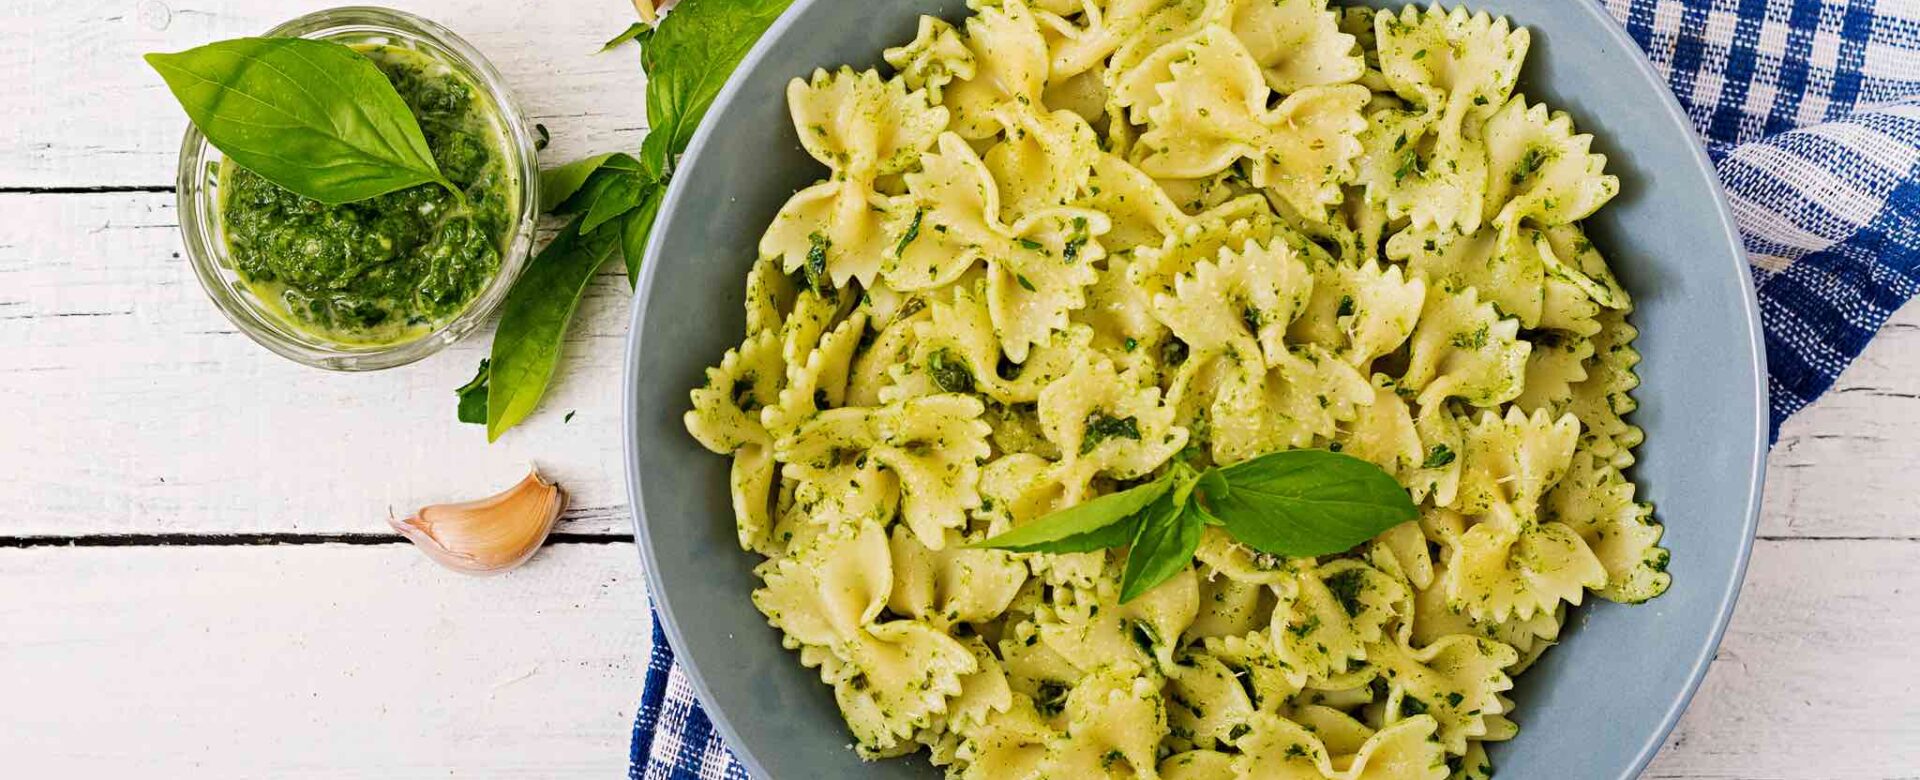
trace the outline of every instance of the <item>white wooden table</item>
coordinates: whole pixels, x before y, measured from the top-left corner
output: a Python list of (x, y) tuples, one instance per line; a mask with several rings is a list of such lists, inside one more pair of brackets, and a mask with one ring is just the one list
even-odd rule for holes
[[(247, 34), (325, 4), (314, 0), (9, 0), (0, 11), (0, 72), (8, 86), (0, 149), (0, 758), (5, 777), (186, 776), (225, 777), (620, 776), (648, 647), (648, 613), (621, 480), (617, 393), (629, 295), (618, 274), (596, 280), (568, 343), (564, 372), (539, 416), (490, 447), (479, 427), (455, 423), (452, 389), (470, 377), (489, 340), (481, 335), (414, 366), (366, 375), (325, 374), (276, 358), (237, 333), (204, 297), (179, 253), (172, 181), (183, 116), (138, 55)], [(1920, 629), (1920, 360), (1920, 307), (1908, 307), (1829, 396), (1790, 424), (1773, 454), (1763, 527), (1739, 611), (1701, 694), (1648, 778), (1913, 778), (1920, 769), (1920, 669), (1912, 655)], [(489, 54), (552, 134), (551, 160), (637, 145), (643, 133), (642, 83), (632, 53), (592, 54), (632, 13), (616, 0), (513, 4), (494, 0), (406, 0), (394, 4), (446, 22)], [(385, 517), (434, 501), (480, 495), (513, 482), (531, 460), (565, 485), (574, 501), (555, 541), (526, 567), (503, 577), (473, 580), (437, 568), (387, 530)]]

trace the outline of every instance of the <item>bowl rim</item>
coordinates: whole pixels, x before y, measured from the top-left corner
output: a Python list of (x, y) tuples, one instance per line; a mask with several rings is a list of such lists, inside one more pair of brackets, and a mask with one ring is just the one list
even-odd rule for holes
[[(1734, 552), (1732, 573), (1714, 600), (1715, 610), (1706, 640), (1687, 663), (1686, 681), (1628, 764), (1619, 768), (1618, 780), (1635, 780), (1656, 756), (1697, 693), (1725, 635), (1746, 576), (1758, 528), (1768, 452), (1769, 393), (1766, 353), (1757, 296), (1743, 241), (1725, 191), (1698, 131), (1649, 58), (1618, 21), (1593, 2), (1570, 5), (1604, 29), (1610, 43), (1628, 56), (1637, 75), (1659, 86), (1657, 97), (1667, 120), (1687, 134), (1694, 167), (1707, 176), (1712, 194), (1711, 215), (1720, 225), (1722, 242), (1733, 248), (1742, 297), (1740, 325), (1746, 333), (1750, 385), (1756, 401), (1748, 443), (1753, 453), (1748, 468), (1739, 548)], [(631, 521), (655, 618), (671, 646), (684, 646), (681, 625), (661, 578), (643, 500), (643, 480), (638, 459), (641, 410), (636, 385), (644, 337), (643, 320), (654, 289), (665, 230), (655, 230), (646, 242), (645, 257), (631, 307), (623, 368), (622, 439)], [(708, 110), (715, 111), (735, 101), (747, 74), (760, 67), (800, 17), (825, 0), (796, 0), (759, 38), (718, 92)], [(717, 707), (699, 660), (687, 655), (675, 656), (712, 724), (731, 751), (755, 777), (770, 777), (752, 748), (742, 741), (727, 712)], [(703, 121), (681, 157), (682, 168), (702, 154), (717, 126)], [(662, 201), (659, 224), (678, 210), (686, 187), (674, 181)]]

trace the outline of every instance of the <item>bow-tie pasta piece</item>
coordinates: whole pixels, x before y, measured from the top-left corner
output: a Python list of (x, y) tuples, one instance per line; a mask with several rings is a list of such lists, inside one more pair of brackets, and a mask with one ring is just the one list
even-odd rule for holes
[(1059, 446), (1072, 475), (1062, 481), (1082, 485), (1099, 473), (1118, 479), (1134, 479), (1150, 473), (1186, 445), (1187, 430), (1173, 423), (1173, 410), (1162, 403), (1161, 392), (1136, 373), (1118, 371), (1110, 361), (1087, 360), (1042, 391), (1038, 402), (1040, 420), (1048, 438)]
[[(857, 407), (882, 405), (881, 393), (894, 382), (890, 372), (894, 366), (910, 359), (914, 348), (918, 325), (931, 315), (919, 298), (914, 298), (913, 311), (899, 314), (876, 333), (864, 334), (850, 373), (845, 406)], [(872, 342), (866, 344), (869, 334)]]
[(1119, 609), (1117, 578), (1104, 577), (1094, 581), (1092, 587), (1081, 589), (1055, 589), (1053, 599), (1034, 621), (1034, 630), (1040, 641), (1073, 668), (1083, 673), (1109, 664), (1124, 663), (1150, 664), (1154, 658), (1138, 639), (1145, 635), (1136, 633), (1136, 621), (1122, 614)]
[[(1016, 702), (1002, 664), (984, 640), (977, 636), (969, 636), (961, 642), (975, 658), (979, 670), (961, 678), (961, 690), (948, 705), (945, 726), (950, 736), (960, 736), (979, 733), (990, 721), (998, 719), (1013, 710)], [(950, 752), (957, 755), (959, 746), (955, 743)]]
[(986, 139), (1000, 131), (997, 112), (1010, 103), (1032, 105), (1039, 103), (1049, 75), (1049, 50), (1033, 12), (1023, 0), (1007, 0), (997, 6), (980, 8), (965, 24), (965, 40), (976, 64), (974, 75), (951, 82), (944, 88), (944, 103), (952, 112), (952, 125), (955, 132), (968, 139)]
[(1340, 443), (1339, 451), (1375, 464), (1396, 477), (1409, 474), (1423, 463), (1424, 455), (1421, 439), (1407, 403), (1399, 396), (1397, 383), (1385, 375), (1375, 374), (1370, 382), (1373, 394), (1371, 403), (1358, 404), (1354, 418), (1335, 439)]
[(1455, 290), (1444, 285), (1432, 285), (1421, 317), (1411, 338), (1411, 359), (1401, 384), (1415, 391), (1422, 407), (1432, 406), (1448, 398), (1459, 398), (1475, 406), (1490, 407), (1509, 401), (1521, 392), (1530, 344), (1518, 338), (1519, 321), (1501, 318), (1492, 303), (1483, 303), (1475, 289)]
[[(1057, 82), (1074, 77), (1098, 66), (1124, 42), (1137, 35), (1153, 13), (1166, 3), (1161, 0), (1072, 0), (1059, 3), (1060, 8), (1044, 9), (1037, 12), (1051, 51), (1050, 78)], [(1075, 14), (1079, 15), (1078, 23), (1071, 19)]]
[(1261, 712), (1274, 713), (1280, 711), (1290, 699), (1301, 691), (1301, 686), (1294, 681), (1299, 677), (1275, 651), (1270, 631), (1264, 629), (1241, 635), (1208, 638), (1203, 641), (1204, 652), (1230, 669), (1248, 691), (1252, 704)]
[(1117, 612), (1121, 619), (1127, 622), (1134, 635), (1135, 642), (1149, 647), (1161, 669), (1173, 665), (1175, 653), (1183, 644), (1187, 630), (1195, 620), (1199, 611), (1200, 587), (1196, 570), (1190, 566), (1154, 588), (1119, 606)]
[(1400, 267), (1366, 260), (1357, 265), (1336, 264), (1315, 274), (1313, 294), (1297, 320), (1288, 329), (1290, 340), (1315, 344), (1339, 353), (1349, 364), (1364, 370), (1374, 359), (1395, 351), (1408, 339), (1420, 317), (1427, 295), (1427, 284), (1421, 279), (1404, 275)]
[(1236, 730), (1244, 730), (1256, 711), (1248, 694), (1232, 670), (1216, 658), (1204, 653), (1194, 653), (1184, 663), (1167, 667), (1170, 671), (1169, 722), (1174, 731), (1196, 746), (1209, 749), (1230, 744)]
[(1006, 357), (1019, 364), (1027, 361), (1030, 348), (1048, 343), (1052, 333), (1068, 325), (1071, 312), (1086, 306), (1086, 290), (1099, 278), (1096, 263), (1106, 256), (1098, 240), (1111, 226), (1106, 217), (1094, 211), (1062, 208), (1033, 213), (1011, 226), (1015, 238), (1002, 255), (987, 264), (987, 293), (989, 308)]
[(1487, 172), (1486, 149), (1476, 124), (1466, 133), (1442, 137), (1435, 132), (1442, 118), (1434, 114), (1382, 106), (1370, 112), (1368, 128), (1361, 136), (1363, 151), (1356, 165), (1358, 181), (1364, 185), (1367, 202), (1377, 204), (1388, 219), (1407, 219), (1415, 229), (1474, 231), (1483, 221), (1485, 183)]
[(1549, 277), (1563, 280), (1577, 288), (1597, 305), (1610, 309), (1623, 310), (1632, 308), (1631, 298), (1617, 280), (1604, 257), (1587, 238), (1580, 223), (1570, 222), (1565, 224), (1550, 226), (1540, 230), (1536, 244)]
[(785, 373), (778, 333), (764, 330), (747, 339), (739, 348), (727, 352), (718, 366), (707, 369), (707, 384), (691, 392), (693, 408), (684, 414), (684, 422), (692, 436), (713, 453), (733, 455), (730, 477), (731, 496), (742, 549), (759, 550), (767, 548), (770, 523), (768, 508), (774, 473), (773, 440), (760, 421), (761, 409), (778, 401)]
[(1409, 273), (1424, 280), (1431, 286), (1458, 289), (1472, 288), (1506, 315), (1517, 318), (1523, 328), (1539, 327), (1545, 301), (1545, 268), (1527, 237), (1488, 226), (1466, 235), (1451, 230), (1409, 228), (1387, 239), (1385, 250), (1390, 259), (1404, 263)]
[(1198, 568), (1200, 591), (1200, 608), (1186, 634), (1190, 640), (1244, 635), (1269, 622), (1273, 605), (1271, 594), (1266, 588), (1229, 577), (1202, 563)]
[(924, 91), (909, 92), (901, 79), (882, 81), (875, 72), (843, 68), (833, 74), (818, 70), (811, 81), (795, 79), (787, 89), (792, 116), (805, 149), (832, 170), (828, 179), (794, 194), (761, 240), (760, 254), (781, 257), (787, 272), (805, 270), (812, 280), (830, 279), (838, 287), (856, 278), (864, 285), (872, 282), (891, 237), (887, 228), (890, 199), (875, 190), (875, 179), (907, 171), (947, 124), (948, 110), (930, 103)]
[(1485, 204), (1488, 147), (1479, 136), (1481, 122), (1509, 98), (1531, 39), (1525, 28), (1511, 28), (1506, 20), (1457, 8), (1450, 13), (1436, 6), (1425, 11), (1410, 5), (1397, 14), (1382, 12), (1374, 15), (1380, 70), (1385, 81), (1400, 96), (1417, 106), (1417, 112), (1385, 111), (1374, 114), (1369, 192), (1376, 199), (1384, 198), (1390, 217), (1412, 217), (1415, 227), (1475, 231), (1487, 213), (1499, 210)]
[(1066, 698), (1067, 733), (1050, 747), (1042, 777), (1125, 778), (1151, 777), (1155, 766), (1159, 742), (1167, 727), (1166, 712), (1159, 693), (1163, 683), (1158, 673), (1134, 663), (1119, 663), (1102, 668), (1082, 680)]
[(1177, 232), (1168, 234), (1158, 246), (1144, 245), (1137, 248), (1128, 269), (1128, 279), (1146, 294), (1172, 293), (1175, 280), (1183, 275), (1191, 274), (1201, 261), (1214, 261), (1223, 249), (1243, 246), (1248, 240), (1263, 244), (1275, 240), (1279, 226), (1264, 197), (1250, 195), (1237, 198), (1210, 209), (1195, 217), (1183, 219)]
[(890, 540), (895, 582), (887, 604), (894, 613), (922, 620), (944, 630), (957, 623), (975, 623), (991, 620), (1004, 612), (1027, 577), (1027, 567), (1002, 550), (967, 548), (962, 540), (950, 537), (940, 550), (931, 550), (917, 540), (905, 527), (895, 526)]
[(910, 353), (899, 356), (888, 370), (892, 381), (880, 394), (881, 401), (891, 403), (910, 398), (945, 393), (982, 393), (1006, 402), (996, 368), (1000, 360), (1000, 350), (982, 294), (970, 285), (953, 285), (951, 300), (935, 299), (929, 307), (929, 316), (921, 318), (913, 330), (914, 336)]
[(1528, 107), (1524, 96), (1516, 96), (1485, 122), (1484, 134), (1489, 155), (1486, 206), (1503, 230), (1512, 230), (1524, 220), (1543, 227), (1570, 223), (1585, 218), (1609, 201), (1619, 190), (1618, 178), (1605, 173), (1606, 156), (1589, 153), (1592, 135), (1575, 135), (1571, 118), (1563, 112), (1550, 115), (1544, 103)]
[(1517, 662), (1518, 654), (1511, 648), (1491, 640), (1469, 636), (1452, 636), (1415, 652), (1394, 643), (1384, 643), (1376, 649), (1376, 665), (1387, 671), (1390, 691), (1386, 710), (1389, 722), (1405, 718), (1404, 723), (1430, 716), (1438, 725), (1437, 738), (1447, 753), (1455, 755), (1465, 753), (1467, 739), (1489, 735), (1491, 719), (1510, 709), (1499, 694), (1513, 685), (1504, 670)]
[(1574, 386), (1569, 410), (1581, 420), (1584, 430), (1582, 438), (1584, 446), (1617, 468), (1624, 469), (1635, 461), (1631, 450), (1645, 438), (1641, 429), (1625, 421), (1624, 416), (1637, 409), (1637, 402), (1630, 394), (1640, 381), (1634, 370), (1641, 357), (1631, 344), (1639, 332), (1625, 320), (1625, 312), (1606, 312), (1597, 317), (1601, 328), (1593, 337), (1594, 354), (1587, 366), (1588, 378)]
[(1234, 755), (1212, 750), (1189, 750), (1171, 755), (1161, 761), (1158, 770), (1161, 780), (1238, 780), (1239, 776), (1235, 773), (1232, 763)]
[(1523, 393), (1514, 399), (1514, 406), (1525, 412), (1544, 411), (1556, 416), (1570, 409), (1575, 393), (1575, 387), (1588, 379), (1586, 365), (1594, 355), (1593, 340), (1572, 334), (1553, 331), (1540, 331), (1533, 334)]
[(1087, 189), (1095, 161), (1101, 154), (1095, 133), (1081, 117), (1069, 111), (1040, 112), (1023, 106), (1001, 111), (1005, 139), (987, 150), (982, 160), (1001, 191), (1002, 220), (1016, 222), (1020, 216), (1048, 208), (1069, 205)]
[(1359, 670), (1368, 659), (1368, 647), (1380, 641), (1406, 594), (1404, 586), (1392, 577), (1359, 560), (1342, 559), (1299, 574), (1291, 597), (1283, 596), (1275, 611), (1271, 634), (1274, 649), (1295, 688), (1308, 683), (1331, 684), (1337, 688), (1340, 677)]
[(1672, 580), (1666, 570), (1670, 557), (1669, 551), (1657, 545), (1665, 529), (1652, 518), (1652, 505), (1635, 501), (1635, 487), (1610, 464), (1601, 461), (1589, 451), (1576, 452), (1569, 472), (1547, 497), (1543, 513), (1547, 519), (1567, 524), (1586, 541), (1607, 571), (1606, 585), (1596, 593), (1615, 602), (1640, 603), (1664, 593)]
[[(1231, 464), (1279, 449), (1305, 448), (1336, 435), (1341, 424), (1354, 420), (1357, 406), (1373, 398), (1374, 392), (1365, 375), (1321, 347), (1311, 346), (1289, 350), (1267, 369), (1231, 371), (1212, 402), (1212, 456), (1217, 463)], [(1242, 370), (1254, 364), (1242, 361)]]
[(1367, 124), (1360, 112), (1370, 93), (1358, 85), (1309, 87), (1293, 93), (1270, 110), (1267, 105), (1270, 93), (1257, 64), (1231, 32), (1214, 25), (1182, 44), (1180, 53), (1166, 66), (1172, 80), (1155, 87), (1160, 99), (1148, 112), (1150, 129), (1140, 137), (1141, 169), (1154, 177), (1185, 178), (1212, 176), (1243, 158), (1252, 159), (1252, 185), (1272, 188), (1300, 213), (1321, 213), (1340, 196), (1339, 182), (1351, 176), (1361, 146), (1357, 136)]
[(1179, 232), (1190, 220), (1156, 182), (1117, 154), (1101, 153), (1094, 158), (1092, 174), (1087, 185), (1089, 193), (1082, 205), (1107, 214), (1113, 223), (1112, 231), (1104, 238), (1109, 248), (1116, 253), (1142, 246), (1158, 247), (1170, 236)]
[(966, 767), (957, 774), (961, 780), (1001, 780), (1005, 778), (1023, 779), (1036, 777), (1047, 754), (1047, 747), (1056, 737), (1054, 729), (1049, 725), (1028, 696), (1014, 692), (1011, 705), (1006, 713), (993, 717), (980, 726), (968, 729), (964, 739), (956, 749), (956, 757)]
[(900, 497), (899, 478), (862, 453), (850, 450), (843, 453), (830, 465), (816, 471), (801, 469), (789, 464), (784, 471), (783, 496), (789, 504), (778, 512), (768, 539), (774, 550), (765, 554), (776, 555), (805, 548), (823, 535), (868, 522), (887, 524), (894, 518)]
[(1352, 82), (1360, 77), (1365, 67), (1354, 38), (1340, 30), (1334, 12), (1328, 10), (1326, 0), (1224, 0), (1219, 11), (1223, 21), (1247, 48), (1260, 67), (1267, 84), (1276, 92), (1291, 93), (1307, 87)]
[(1576, 531), (1561, 522), (1546, 522), (1524, 527), (1501, 505), (1490, 513), (1469, 524), (1464, 516), (1446, 509), (1430, 514), (1422, 521), (1431, 522), (1450, 550), (1447, 571), (1439, 578), (1450, 603), (1480, 621), (1503, 621), (1514, 615), (1522, 619), (1555, 609), (1561, 602), (1580, 605), (1585, 590), (1605, 587), (1607, 570)]
[[(1424, 587), (1415, 592), (1414, 620), (1409, 624), (1403, 624), (1403, 633), (1399, 638), (1400, 644), (1410, 647), (1426, 647), (1454, 635), (1479, 636), (1512, 647), (1520, 654), (1521, 662), (1508, 670), (1510, 674), (1517, 675), (1535, 652), (1543, 650), (1558, 640), (1565, 608), (1539, 612), (1527, 618), (1511, 617), (1502, 621), (1476, 620), (1464, 610), (1448, 605), (1444, 588)], [(1443, 575), (1446, 569), (1445, 563), (1436, 563), (1436, 576)]]
[(892, 589), (892, 564), (886, 534), (878, 523), (866, 523), (823, 537), (795, 556), (763, 563), (758, 572), (766, 585), (753, 593), (753, 601), (773, 626), (784, 632), (789, 649), (805, 645), (834, 648), (851, 641), (878, 619)]
[(1262, 245), (1249, 240), (1238, 247), (1222, 247), (1216, 261), (1200, 261), (1189, 274), (1176, 279), (1174, 295), (1155, 298), (1154, 311), (1196, 354), (1211, 355), (1239, 349), (1247, 360), (1277, 365), (1288, 351), (1284, 339), (1288, 327), (1310, 299), (1315, 279), (1304, 261), (1286, 242), (1275, 240)]
[(780, 257), (762, 255), (749, 270), (745, 293), (746, 333), (780, 330), (788, 314), (795, 306), (799, 288), (793, 277), (784, 271)]
[(894, 473), (901, 485), (901, 518), (928, 548), (939, 549), (945, 544), (945, 530), (963, 527), (967, 511), (979, 505), (979, 466), (991, 453), (988, 425), (979, 419), (985, 409), (977, 399), (955, 393), (910, 399), (878, 408), (844, 408), (820, 412), (775, 445), (789, 473), (800, 479), (816, 480), (853, 451)]
[(1465, 128), (1485, 118), (1509, 99), (1531, 41), (1527, 29), (1512, 27), (1504, 17), (1494, 18), (1484, 12), (1475, 14), (1459, 7), (1449, 12), (1436, 5), (1426, 10), (1410, 4), (1397, 13), (1379, 12), (1374, 17), (1381, 74), (1396, 93), (1438, 119), (1434, 130), (1442, 139), (1458, 136)]
[(974, 78), (977, 72), (977, 61), (960, 32), (944, 20), (930, 16), (921, 16), (915, 39), (906, 45), (887, 49), (883, 54), (884, 59), (894, 67), (909, 88), (926, 91), (931, 101), (938, 104), (943, 100), (943, 88), (956, 79), (967, 80)]
[(1238, 742), (1241, 753), (1232, 762), (1240, 780), (1440, 780), (1447, 777), (1445, 754), (1433, 737), (1437, 724), (1431, 717), (1419, 716), (1402, 721), (1371, 735), (1352, 755), (1332, 756), (1321, 736), (1286, 718), (1263, 713), (1256, 715), (1250, 729)]
[[(1152, 314), (1150, 298), (1128, 280), (1127, 275), (1133, 258), (1111, 255), (1093, 286), (1089, 287), (1087, 305), (1073, 313), (1072, 320), (1077, 324), (1086, 327), (1090, 336), (1088, 346), (1095, 349), (1122, 369), (1152, 374), (1159, 368), (1158, 351), (1168, 333), (1167, 328)], [(1020, 379), (1027, 377), (1024, 369)]]
[(886, 755), (920, 731), (931, 727), (946, 711), (949, 699), (961, 693), (961, 679), (978, 671), (978, 663), (966, 647), (952, 637), (921, 622), (904, 620), (875, 625), (851, 642), (845, 663), (827, 663), (822, 666), (822, 680), (833, 685), (837, 703), (863, 755)]
[(1469, 515), (1487, 513), (1499, 504), (1524, 526), (1532, 526), (1537, 519), (1541, 499), (1568, 471), (1580, 430), (1579, 422), (1571, 413), (1552, 418), (1542, 409), (1529, 416), (1517, 408), (1509, 407), (1504, 417), (1485, 410), (1478, 421), (1468, 428), (1462, 477), (1455, 509)]
[(790, 434), (799, 424), (822, 409), (841, 405), (845, 402), (847, 386), (854, 354), (866, 329), (866, 316), (856, 312), (819, 339), (817, 346), (798, 362), (788, 364), (786, 384), (779, 394), (777, 403), (760, 410), (761, 421), (769, 434), (776, 438)]

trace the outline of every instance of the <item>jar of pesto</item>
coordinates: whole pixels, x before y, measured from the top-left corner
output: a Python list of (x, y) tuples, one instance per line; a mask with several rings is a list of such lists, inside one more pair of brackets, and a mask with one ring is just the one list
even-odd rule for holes
[(454, 187), (428, 183), (356, 202), (329, 206), (292, 193), (225, 159), (199, 131), (189, 126), (181, 156), (178, 185), (180, 218), (188, 255), (202, 286), (239, 329), (270, 350), (304, 364), (335, 370), (370, 370), (402, 365), (427, 356), (471, 332), (497, 307), (530, 255), (537, 209), (538, 173), (534, 134), (500, 75), (471, 45), (438, 24), (409, 14), (380, 8), (356, 7), (321, 11), (287, 22), (267, 35), (320, 38), (348, 45), (370, 59), (387, 76), (418, 122), (441, 173)]

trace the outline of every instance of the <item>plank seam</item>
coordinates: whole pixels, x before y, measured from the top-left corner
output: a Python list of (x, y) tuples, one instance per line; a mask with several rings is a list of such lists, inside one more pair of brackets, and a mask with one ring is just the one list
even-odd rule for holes
[[(188, 546), (213, 547), (236, 546), (374, 545), (407, 544), (408, 540), (397, 535), (369, 533), (258, 533), (202, 534), (181, 533), (177, 534), (109, 534), (78, 536), (0, 536), (0, 548), (83, 547), (143, 547)], [(634, 542), (634, 536), (627, 534), (553, 533), (547, 539), (547, 544), (613, 544)]]

